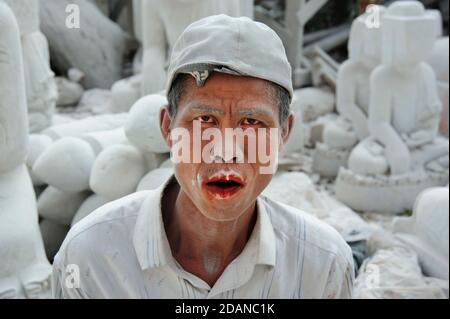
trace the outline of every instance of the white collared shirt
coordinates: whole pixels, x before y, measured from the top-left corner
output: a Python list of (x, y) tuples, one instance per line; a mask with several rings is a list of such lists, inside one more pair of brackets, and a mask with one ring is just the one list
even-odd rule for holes
[(257, 220), (253, 231), (243, 251), (225, 270), (213, 287), (194, 275), (184, 270), (173, 257), (164, 228), (161, 210), (161, 197), (168, 182), (157, 189), (136, 193), (107, 204), (80, 221), (71, 229), (54, 261), (53, 293), (56, 298), (167, 298), (174, 299), (193, 298), (247, 299), (284, 298), (351, 298), (354, 275), (353, 259), (350, 247), (334, 229), (315, 218), (294, 208), (273, 201), (264, 196), (257, 198)]

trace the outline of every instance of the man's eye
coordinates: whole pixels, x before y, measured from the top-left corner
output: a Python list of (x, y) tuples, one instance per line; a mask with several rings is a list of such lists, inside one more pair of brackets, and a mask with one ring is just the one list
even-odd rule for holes
[(197, 120), (198, 120), (202, 123), (214, 123), (214, 119), (210, 116), (208, 116), (204, 115), (206, 116), (201, 116), (196, 119)]
[(247, 118), (242, 121), (243, 126), (244, 125), (257, 125), (261, 124), (261, 122), (257, 120), (251, 118)]

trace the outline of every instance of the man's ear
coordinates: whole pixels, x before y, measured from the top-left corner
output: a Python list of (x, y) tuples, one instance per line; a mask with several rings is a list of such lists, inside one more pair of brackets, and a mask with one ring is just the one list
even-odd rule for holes
[(171, 129), (172, 119), (169, 112), (168, 108), (167, 104), (166, 106), (162, 106), (160, 110), (160, 129), (163, 137), (170, 149), (172, 146), (172, 142), (170, 132), (171, 134)]
[(286, 145), (291, 135), (292, 130), (295, 123), (295, 117), (293, 113), (291, 111), (288, 117), (288, 118), (282, 127), (282, 136), (281, 136), (283, 143), (283, 145)]

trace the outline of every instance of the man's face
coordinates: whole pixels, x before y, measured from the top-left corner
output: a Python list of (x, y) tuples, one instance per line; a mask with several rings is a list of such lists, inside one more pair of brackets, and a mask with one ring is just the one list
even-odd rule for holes
[[(268, 82), (260, 79), (213, 73), (203, 87), (197, 87), (193, 78), (189, 76), (185, 83), (184, 93), (178, 105), (177, 114), (171, 119), (166, 108), (162, 109), (161, 124), (163, 134), (173, 153), (182, 153), (186, 160), (175, 164), (175, 174), (182, 191), (204, 216), (217, 221), (230, 221), (238, 219), (255, 201), (271, 180), (273, 172), (267, 173), (268, 164), (276, 165), (274, 161), (281, 147), (287, 140), (293, 121), (292, 114), (283, 127), (280, 125), (278, 103), (270, 93)], [(189, 139), (176, 139), (174, 131), (188, 132)], [(272, 163), (268, 163), (268, 155), (272, 156)]]

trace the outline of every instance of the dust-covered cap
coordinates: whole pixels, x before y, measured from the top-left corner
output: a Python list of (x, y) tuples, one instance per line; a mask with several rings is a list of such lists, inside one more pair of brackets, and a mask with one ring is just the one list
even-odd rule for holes
[(264, 24), (257, 22), (245, 17), (235, 18), (224, 15), (215, 15), (197, 21), (188, 26), (175, 43), (172, 53), (168, 70), (167, 92), (169, 91), (177, 75), (181, 73), (192, 75), (197, 80), (197, 85), (202, 86), (212, 72), (220, 72), (263, 79), (277, 84), (286, 89), (293, 99), (292, 72), (284, 47), (280, 38), (273, 30)]

